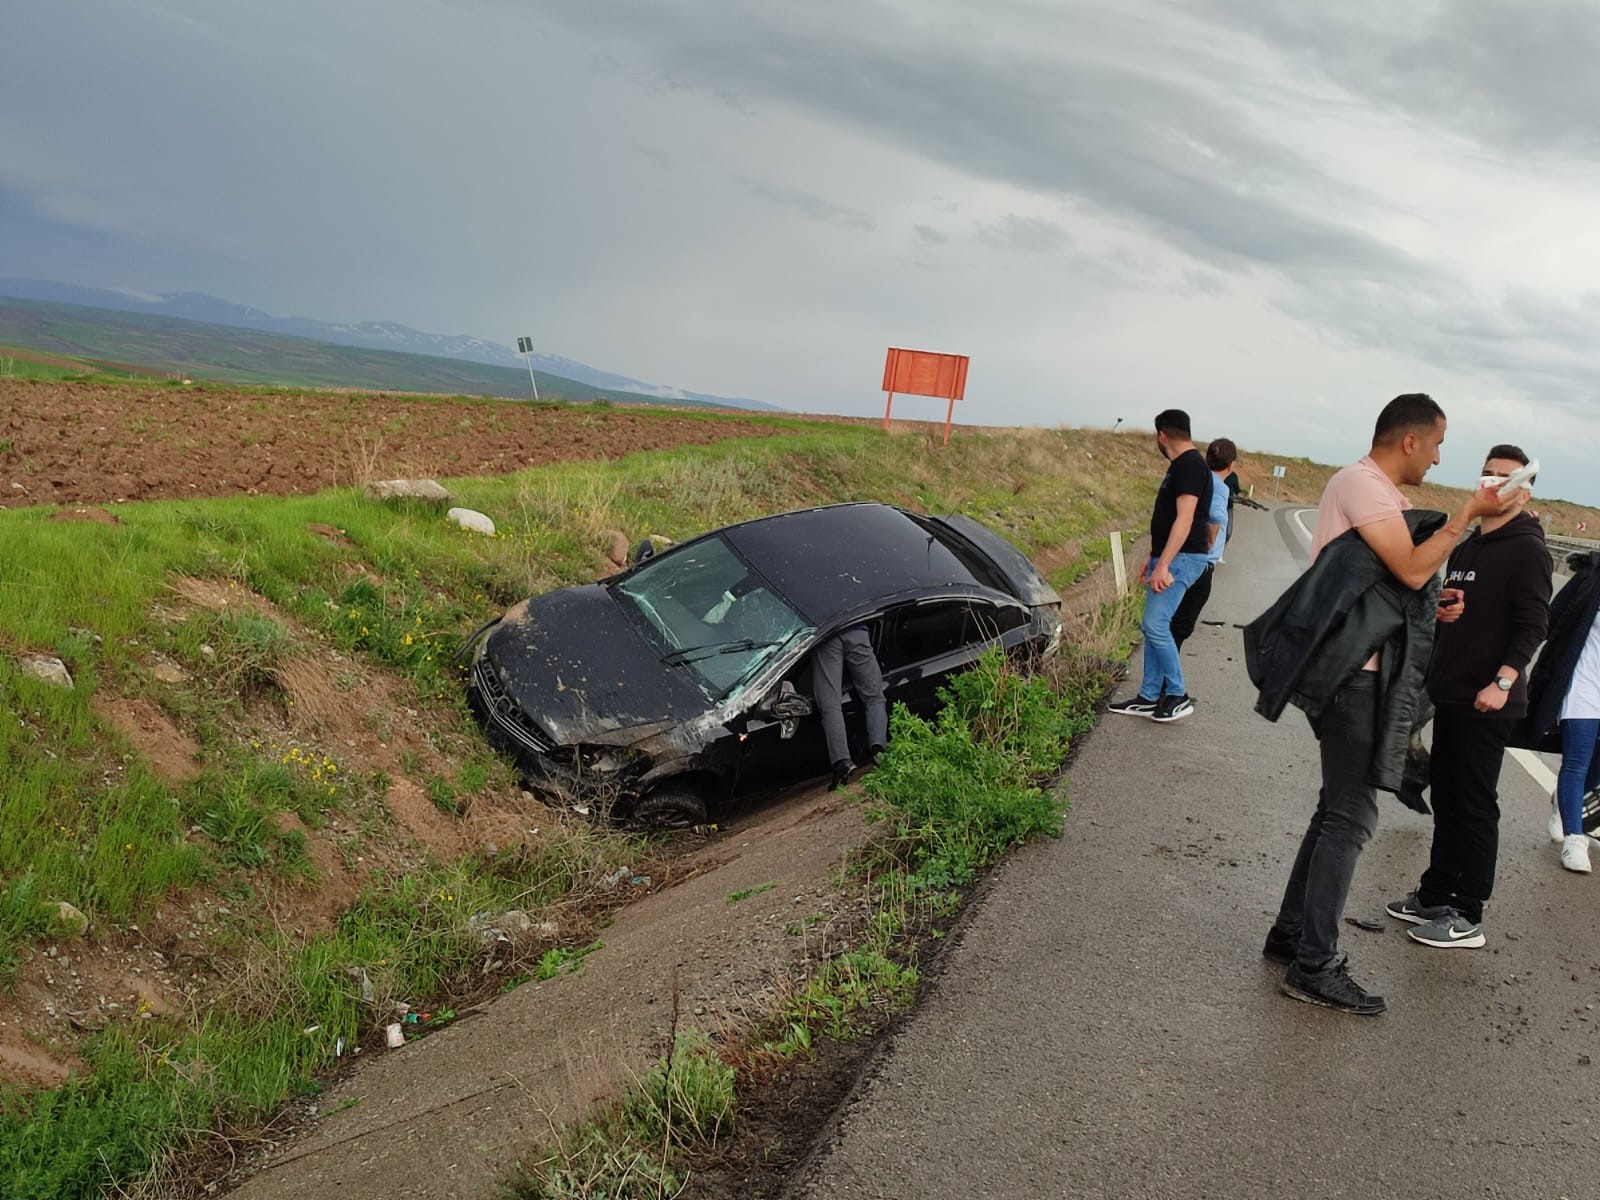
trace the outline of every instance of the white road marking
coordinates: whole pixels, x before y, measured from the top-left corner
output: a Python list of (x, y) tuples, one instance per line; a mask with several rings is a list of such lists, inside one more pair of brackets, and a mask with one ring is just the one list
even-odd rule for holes
[(1508, 754), (1524, 769), (1537, 785), (1548, 793), (1554, 795), (1557, 781), (1556, 777), (1534, 752), (1518, 748), (1510, 748)]
[(1306, 524), (1306, 514), (1314, 514), (1315, 509), (1303, 508), (1295, 511), (1291, 514), (1291, 518), (1299, 527), (1308, 546), (1314, 538), (1313, 531)]

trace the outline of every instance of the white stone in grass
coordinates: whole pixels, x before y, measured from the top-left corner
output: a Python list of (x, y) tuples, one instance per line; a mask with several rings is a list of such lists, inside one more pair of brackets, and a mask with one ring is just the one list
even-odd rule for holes
[(524, 934), (533, 930), (534, 924), (531, 918), (523, 910), (511, 909), (500, 916), (499, 925), (506, 932), (512, 934)]
[(491, 518), (479, 511), (453, 506), (446, 514), (446, 518), (463, 529), (493, 537), (496, 531), (495, 525)]
[(88, 918), (83, 912), (67, 901), (60, 901), (55, 906), (55, 918), (67, 936), (76, 938), (86, 935), (89, 924)]
[(24, 675), (67, 689), (73, 688), (74, 682), (65, 664), (61, 659), (47, 655), (35, 653), (25, 653), (20, 658), (20, 666)]
[(445, 504), (450, 498), (450, 493), (436, 481), (431, 479), (373, 481), (365, 486), (364, 493), (370, 499), (387, 500), (417, 499), (440, 505)]

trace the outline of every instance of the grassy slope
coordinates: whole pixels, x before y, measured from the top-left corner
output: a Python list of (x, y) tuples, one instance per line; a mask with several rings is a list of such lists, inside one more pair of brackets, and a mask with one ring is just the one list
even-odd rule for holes
[[(525, 398), (530, 390), (526, 371), (441, 357), (348, 347), (307, 339), (156, 316), (42, 302), (0, 299), (0, 344), (94, 361), (99, 370), (130, 365), (238, 383), (309, 387), (346, 387)], [(604, 389), (536, 370), (541, 397), (581, 402), (607, 398), (632, 403), (717, 407), (692, 400), (665, 400), (645, 395)]]
[[(377, 506), (344, 489), (306, 497), (151, 503), (119, 507), (120, 526), (50, 522), (42, 509), (0, 511), (0, 711), (0, 773), (9, 783), (0, 825), (0, 977), (53, 930), (45, 903), (65, 899), (87, 912), (104, 934), (203, 888), (228, 897), (235, 911), (222, 951), (257, 986), (220, 990), (208, 1007), (117, 1027), (77, 1044), (94, 1074), (50, 1096), (0, 1098), (0, 1193), (83, 1196), (146, 1171), (181, 1144), (180, 1129), (254, 1122), (330, 1064), (334, 1036), (351, 1040), (370, 1027), (382, 1005), (364, 1002), (346, 967), (361, 964), (386, 997), (446, 999), (472, 990), (476, 948), (465, 915), (570, 900), (615, 863), (649, 853), (623, 839), (576, 829), (532, 857), (427, 861), (403, 874), (375, 876), (333, 932), (289, 939), (263, 919), (265, 897), (302, 886), (315, 870), (275, 818), (292, 811), (307, 826), (374, 813), (384, 781), (338, 773), (341, 745), (263, 741), (256, 727), (261, 709), (283, 711), (282, 666), (309, 642), (390, 678), (450, 759), (442, 775), (407, 767), (444, 808), (514, 786), (471, 733), (444, 656), (474, 624), (525, 594), (590, 579), (605, 530), (687, 536), (709, 527), (808, 503), (875, 497), (930, 511), (963, 511), (1005, 532), (1065, 585), (1103, 554), (1107, 529), (1141, 527), (1161, 465), (1146, 437), (1068, 430), (961, 434), (945, 449), (929, 434), (797, 423), (787, 437), (547, 468), (502, 478), (449, 481), (457, 502), (492, 514), (501, 531), (493, 541), (464, 535), (427, 510)], [(149, 700), (198, 743), (204, 770), (192, 784), (167, 787), (99, 722), (90, 704), (94, 694)], [(268, 615), (185, 608), (170, 591), (185, 576), (243, 588), (276, 606)], [(29, 649), (60, 654), (78, 684), (67, 693), (21, 676), (13, 655)], [(191, 683), (158, 686), (151, 673), (157, 654), (186, 668)], [(1270, 490), (1270, 457), (1245, 456), (1242, 475)], [(1291, 486), (1315, 489), (1330, 469), (1291, 464)], [(315, 535), (312, 523), (343, 530), (345, 545)]]
[[(334, 932), (289, 939), (263, 918), (265, 900), (315, 873), (295, 836), (279, 833), (278, 815), (292, 811), (307, 826), (374, 813), (384, 782), (338, 770), (342, 745), (264, 739), (258, 713), (289, 703), (277, 674), (305, 640), (391, 676), (453, 759), (445, 773), (414, 782), (456, 804), (515, 786), (468, 730), (445, 655), (474, 624), (525, 594), (591, 578), (605, 529), (683, 537), (715, 525), (808, 503), (877, 497), (932, 511), (962, 510), (1004, 530), (1033, 553), (1053, 555), (1058, 579), (1081, 570), (1083, 545), (1145, 506), (1158, 462), (1125, 437), (1037, 431), (959, 437), (947, 450), (922, 433), (888, 436), (871, 428), (799, 424), (792, 436), (449, 483), (457, 502), (492, 514), (501, 533), (490, 541), (463, 534), (431, 511), (375, 505), (346, 490), (287, 500), (243, 499), (121, 505), (119, 526), (50, 521), (44, 509), (0, 512), (0, 648), (0, 702), (20, 719), (0, 724), (0, 769), (11, 784), (0, 827), (0, 974), (55, 930), (46, 903), (65, 899), (87, 912), (103, 935), (201, 888), (230, 898), (225, 957), (273, 987), (223, 989), (207, 1007), (116, 1028), (78, 1043), (93, 1076), (49, 1096), (0, 1104), (0, 1192), (80, 1196), (144, 1172), (180, 1144), (179, 1129), (255, 1121), (329, 1065), (334, 1037), (357, 1038), (383, 1006), (363, 1003), (345, 967), (361, 964), (386, 997), (448, 999), (471, 991), (476, 948), (466, 914), (568, 900), (617, 861), (648, 853), (621, 838), (576, 831), (534, 859), (431, 861), (401, 874), (374, 877)], [(149, 700), (198, 743), (204, 770), (192, 784), (167, 787), (99, 722), (90, 703), (95, 693)], [(185, 608), (170, 590), (184, 576), (235, 585), (274, 604), (269, 615)], [(28, 649), (60, 654), (78, 681), (69, 693), (21, 676), (12, 654)], [(152, 677), (157, 654), (183, 667), (191, 683), (161, 686)], [(1069, 481), (1087, 455), (1109, 467), (1093, 491)], [(308, 530), (313, 523), (343, 530), (347, 545), (336, 545)]]

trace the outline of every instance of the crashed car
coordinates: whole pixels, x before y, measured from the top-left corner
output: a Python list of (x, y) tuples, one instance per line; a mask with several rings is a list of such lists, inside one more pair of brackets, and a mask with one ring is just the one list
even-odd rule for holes
[[(829, 767), (821, 724), (811, 698), (811, 659), (820, 642), (851, 625), (867, 625), (884, 678), (887, 701), (925, 716), (937, 711), (939, 687), (996, 643), (1018, 659), (1050, 652), (1061, 639), (1060, 598), (1024, 555), (993, 531), (965, 516), (930, 517), (885, 504), (853, 503), (800, 510), (731, 525), (670, 548), (602, 581), (525, 599), (469, 638), (468, 701), (491, 742), (514, 759), (529, 785), (562, 803), (651, 826), (680, 827), (706, 822), (709, 807), (826, 774)], [(847, 692), (844, 713), (853, 737), (860, 733), (859, 701)]]

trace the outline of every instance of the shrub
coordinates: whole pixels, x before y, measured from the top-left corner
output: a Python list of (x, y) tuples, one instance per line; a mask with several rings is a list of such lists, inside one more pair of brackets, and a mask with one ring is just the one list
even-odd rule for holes
[(1073, 690), (1061, 691), (1044, 675), (1021, 676), (996, 649), (939, 692), (944, 708), (934, 721), (923, 720), (898, 705), (892, 716), (890, 744), (866, 782), (868, 820), (890, 828), (890, 850), (911, 868), (911, 887), (938, 889), (965, 884), (1008, 848), (1043, 834), (1059, 836), (1066, 807), (1064, 798), (1044, 786), (1064, 760), (1073, 739), (1093, 725), (1092, 705)]

